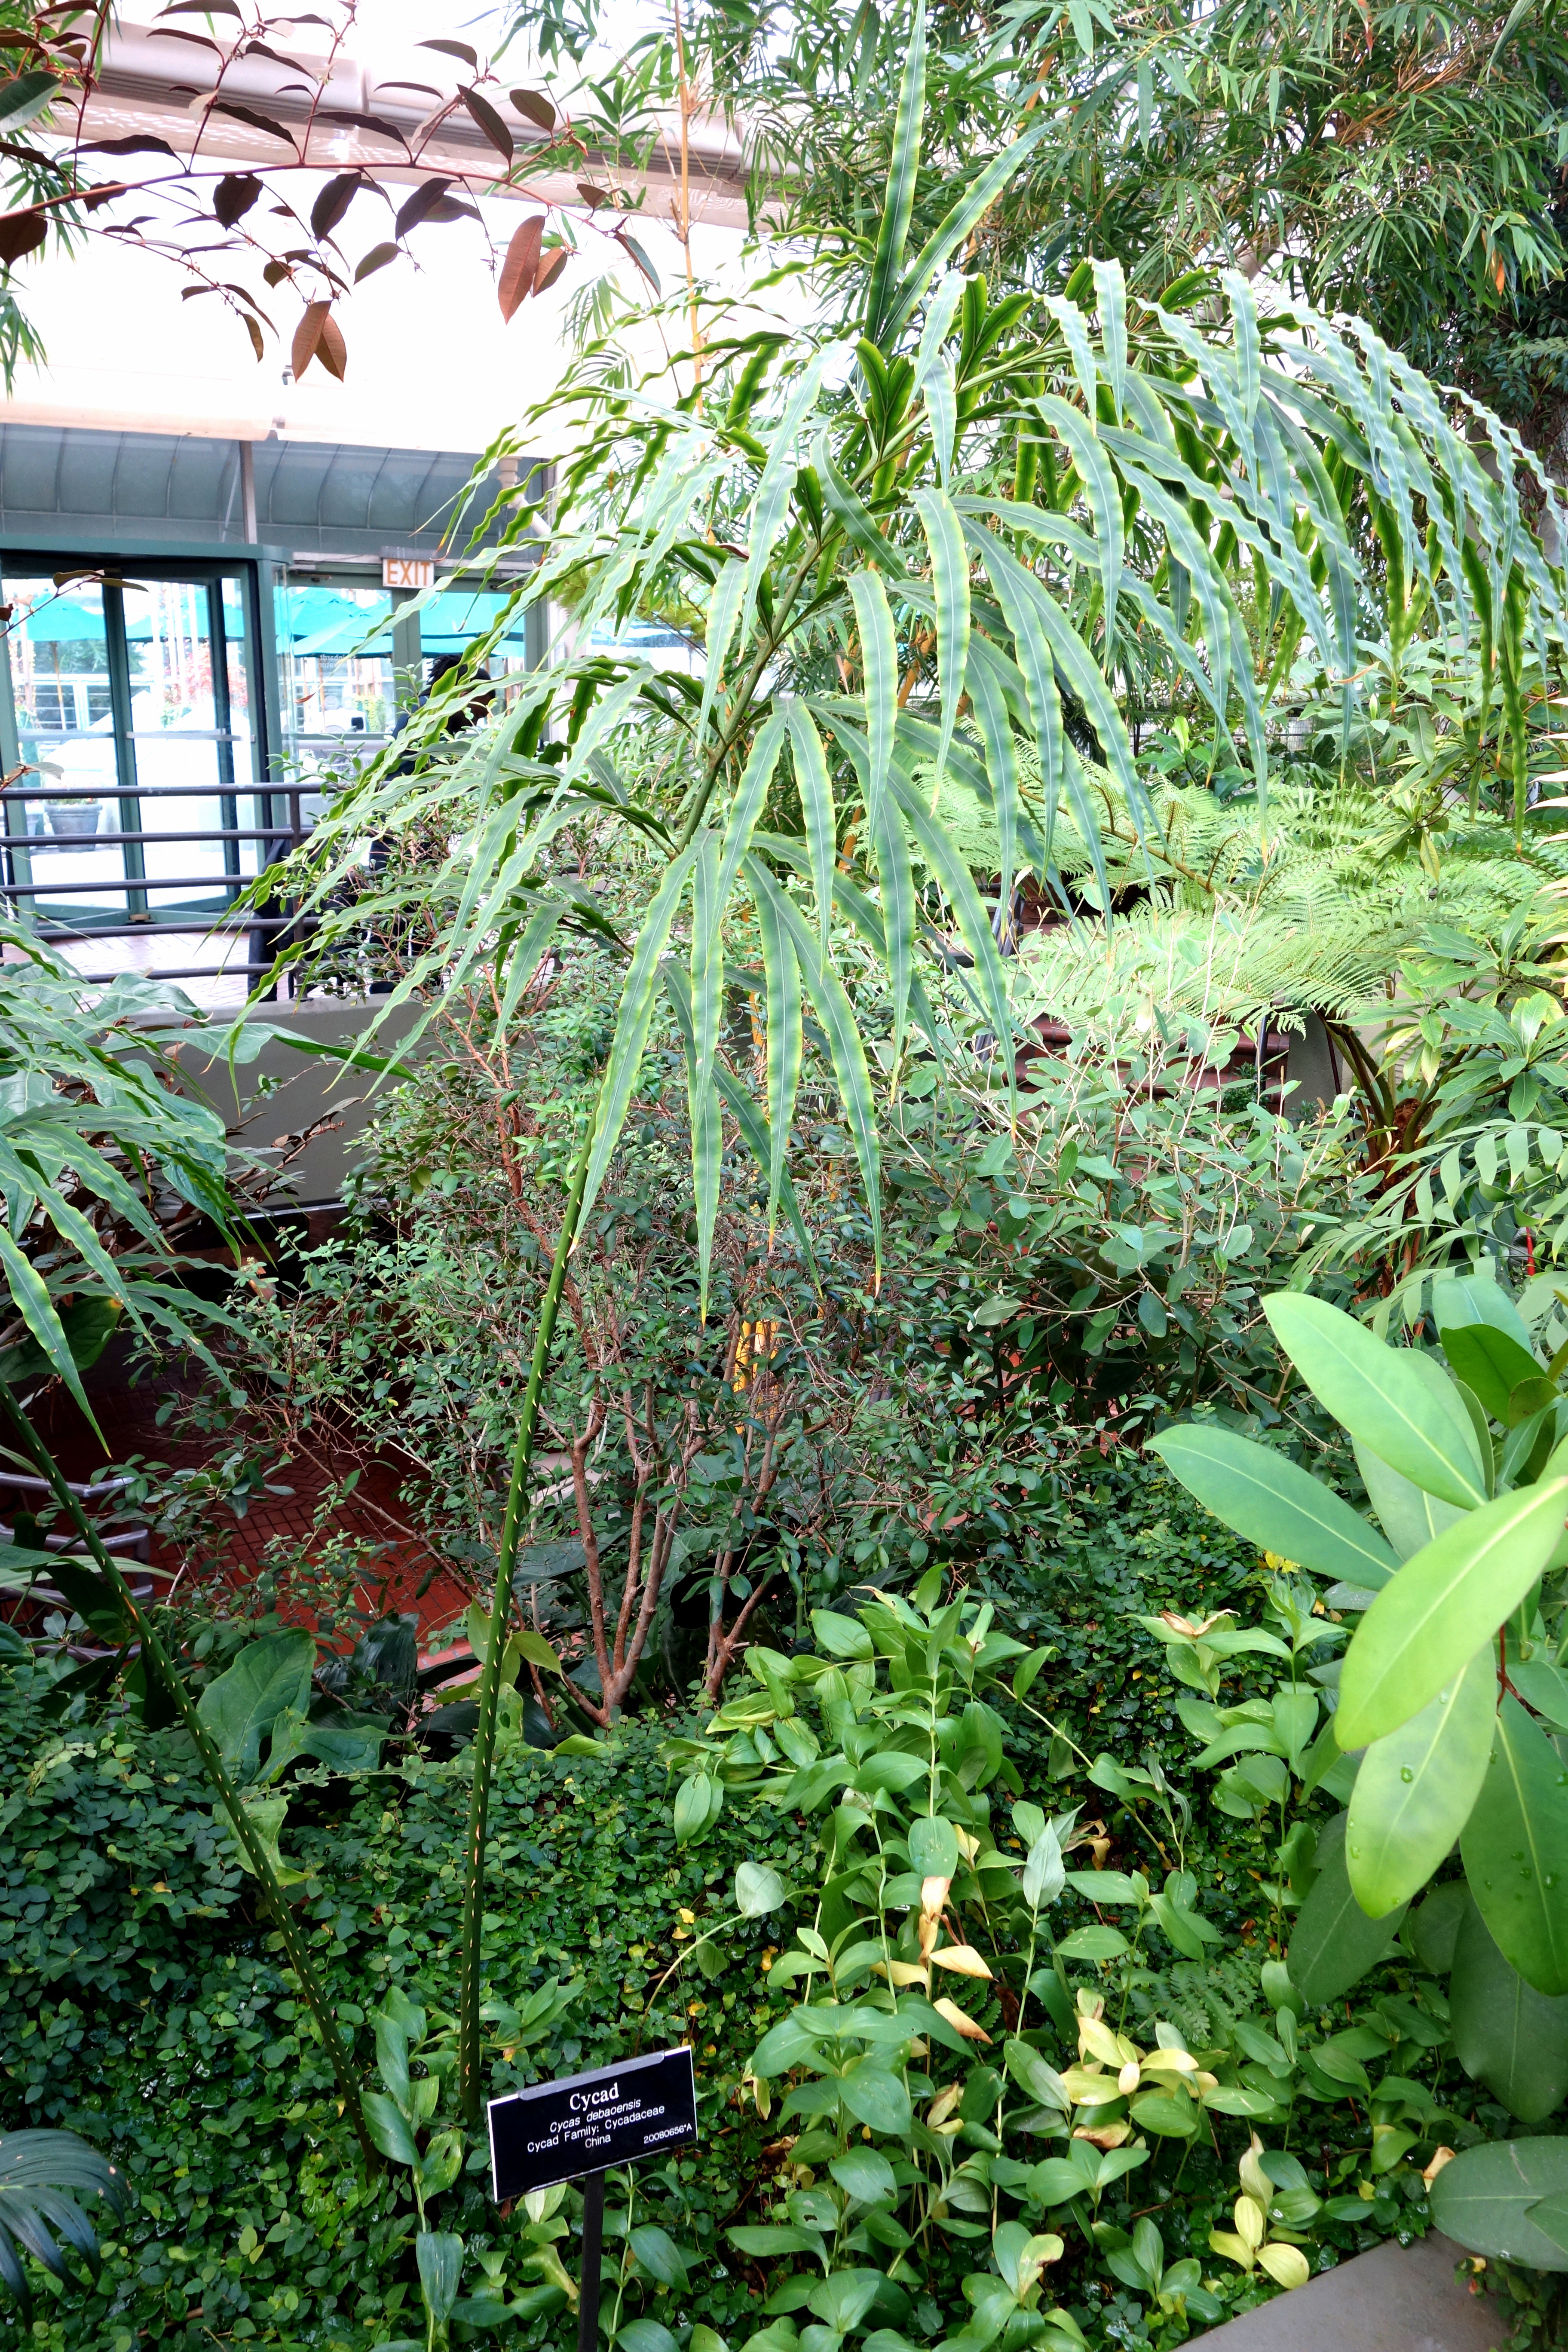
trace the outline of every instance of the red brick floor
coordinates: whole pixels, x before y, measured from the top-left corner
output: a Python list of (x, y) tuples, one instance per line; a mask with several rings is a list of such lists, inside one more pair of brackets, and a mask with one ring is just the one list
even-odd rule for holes
[[(392, 1611), (417, 1614), (422, 1654), (462, 1616), (472, 1596), (469, 1586), (422, 1540), (398, 1495), (404, 1474), (391, 1462), (372, 1461), (351, 1494), (333, 1504), (321, 1521), (321, 1534), (359, 1539), (377, 1546), (353, 1602), (370, 1620)], [(133, 1388), (112, 1371), (89, 1378), (89, 1391), (105, 1441), (101, 1444), (69, 1399), (50, 1398), (39, 1429), (68, 1479), (89, 1481), (135, 1457), (173, 1469), (196, 1467), (233, 1443), (188, 1430), (190, 1417), (178, 1409), (160, 1426), (157, 1409), (170, 1392), (166, 1382), (150, 1381)], [(241, 1590), (260, 1569), (269, 1544), (280, 1538), (293, 1545), (311, 1537), (323, 1496), (353, 1465), (325, 1452), (306, 1452), (276, 1472), (268, 1484), (291, 1491), (256, 1494), (243, 1518), (219, 1513), (226, 1539), (208, 1568), (185, 1570), (217, 1587)], [(149, 1557), (154, 1566), (176, 1570), (180, 1555), (153, 1539)], [(16, 1496), (0, 1491), (0, 1517), (9, 1518)], [(280, 1614), (308, 1614), (284, 1599)]]

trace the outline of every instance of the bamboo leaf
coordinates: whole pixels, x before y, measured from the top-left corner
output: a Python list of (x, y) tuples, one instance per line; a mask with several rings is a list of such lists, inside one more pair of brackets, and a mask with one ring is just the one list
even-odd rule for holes
[(705, 1323), (721, 1172), (722, 1136), (717, 1097), (711, 1082), (721, 1013), (723, 962), (721, 937), (723, 903), (720, 894), (720, 856), (715, 835), (705, 828), (695, 840), (690, 969), (695, 1048), (689, 1059), (689, 1116), (698, 1239), (700, 1319)]
[(602, 1185), (631, 1103), (650, 1024), (660, 959), (698, 854), (694, 845), (673, 860), (653, 901), (637, 939), (623, 992), (600, 1092), (597, 1119), (579, 1221), (584, 1223)]
[(791, 697), (785, 706), (796, 784), (801, 802), (818, 914), (821, 961), (826, 959), (828, 948), (837, 845), (836, 822), (831, 781), (823, 744), (811, 713), (797, 698)]
[(832, 963), (817, 959), (812, 936), (798, 910), (755, 856), (745, 866), (754, 895), (773, 894), (782, 925), (793, 935), (801, 971), (827, 1038), (836, 1079), (864, 1185), (879, 1279), (881, 1235), (879, 1184), (879, 1150), (871, 1078), (853, 1007)]
[(741, 558), (730, 557), (721, 572), (710, 599), (704, 649), (704, 686), (693, 748), (700, 751), (720, 689), (723, 667), (729, 653), (746, 584), (746, 565)]
[(891, 761), (897, 718), (899, 677), (897, 644), (892, 613), (879, 574), (863, 570), (849, 575), (848, 585), (855, 611), (861, 654), (869, 760), (867, 781), (867, 809), (874, 834), (879, 824)]
[[(714, 1065), (714, 1080), (718, 1092), (736, 1120), (742, 1139), (759, 1167), (767, 1171), (773, 1165), (773, 1149), (769, 1128), (744, 1086), (721, 1057)], [(661, 975), (681, 1034), (689, 1068), (695, 1047), (689, 981), (674, 961), (667, 958), (661, 964)], [(781, 1182), (781, 1204), (800, 1245), (803, 1258), (813, 1283), (818, 1280), (813, 1250), (794, 1186), (786, 1169)]]
[(54, 1370), (63, 1381), (95, 1433), (98, 1423), (88, 1402), (67, 1337), (43, 1279), (5, 1227), (0, 1225), (0, 1269), (5, 1276), (14, 1305)]
[(1051, 127), (1051, 117), (1044, 114), (1032, 129), (989, 162), (932, 233), (899, 287), (880, 337), (885, 345), (891, 345), (901, 333), (917, 309), (932, 277), (968, 237), (989, 209), (997, 194), (1012, 179), (1028, 153)]
[(768, 436), (768, 452), (752, 506), (751, 527), (741, 628), (742, 643), (749, 633), (755, 610), (758, 587), (766, 572), (780, 527), (784, 521), (795, 475), (795, 445), (800, 432), (818, 400), (826, 371), (839, 362), (845, 347), (835, 342), (818, 350), (808, 362), (779, 422)]
[(1124, 532), (1121, 493), (1104, 446), (1098, 436), (1092, 415), (1087, 418), (1056, 394), (1043, 394), (1035, 404), (1045, 422), (1066, 442), (1083, 480), (1095, 521), (1105, 619), (1105, 666), (1109, 667), (1112, 657), (1118, 594), (1123, 565)]
[[(921, 520), (931, 556), (937, 625), (939, 681), (942, 707), (942, 737), (937, 761), (938, 788), (945, 772), (960, 702), (964, 692), (971, 625), (971, 599), (968, 561), (959, 516), (943, 489), (927, 488), (917, 491), (914, 501)], [(1004, 891), (1012, 863), (1004, 842)]]
[(921, 851), (950, 900), (983, 986), (1009, 1084), (1013, 1082), (1013, 1024), (1005, 971), (991, 925), (966, 864), (938, 819), (934, 818), (904, 779), (895, 775), (890, 790)]
[(942, 349), (963, 296), (965, 280), (962, 273), (954, 270), (944, 275), (929, 307), (923, 322), (913, 385), (914, 396), (924, 397), (940, 481), (946, 486), (952, 459), (956, 425), (956, 381), (952, 364)]
[(1113, 259), (1092, 261), (1092, 271), (1100, 316), (1100, 336), (1107, 373), (1118, 422), (1127, 406), (1127, 336), (1125, 280), (1121, 264)]
[(885, 200), (870, 274), (866, 310), (866, 331), (874, 341), (881, 339), (887, 311), (903, 264), (916, 191), (925, 105), (926, 0), (916, 0), (899, 97)]
[(800, 973), (793, 938), (781, 922), (774, 897), (764, 895), (755, 898), (766, 990), (767, 1088), (768, 1122), (771, 1132), (768, 1221), (771, 1240), (784, 1184), (787, 1150), (803, 1057), (803, 1033)]

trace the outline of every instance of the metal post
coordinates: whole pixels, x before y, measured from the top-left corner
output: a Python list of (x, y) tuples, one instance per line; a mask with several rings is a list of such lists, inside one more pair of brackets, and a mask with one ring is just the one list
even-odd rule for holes
[(595, 2173), (585, 2178), (584, 2188), (583, 2250), (579, 2307), (578, 2352), (597, 2352), (598, 2317), (600, 2297), (605, 2180), (604, 2173)]
[(249, 439), (242, 439), (237, 443), (242, 506), (242, 525), (246, 544), (254, 545), (258, 538), (258, 521), (253, 448)]

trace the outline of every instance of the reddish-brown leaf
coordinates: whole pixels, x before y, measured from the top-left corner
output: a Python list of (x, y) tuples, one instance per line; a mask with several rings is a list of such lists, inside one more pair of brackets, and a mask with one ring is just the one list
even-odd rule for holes
[(534, 214), (526, 218), (514, 233), (509, 245), (498, 285), (498, 298), (504, 320), (510, 320), (528, 295), (532, 291), (539, 261), (545, 215)]
[(260, 198), (264, 192), (262, 181), (254, 173), (226, 173), (219, 181), (215, 191), (213, 207), (215, 217), (226, 227), (236, 224)]
[(253, 109), (225, 99), (213, 100), (210, 111), (237, 120), (279, 140), (297, 152), (295, 142), (290, 133), (280, 124)]
[(319, 356), (321, 351), (324, 331), (330, 316), (331, 305), (323, 301), (316, 301), (307, 305), (293, 336), (290, 355), (292, 373), (296, 382), (300, 380), (313, 359)]
[(345, 380), (347, 355), (345, 339), (336, 320), (329, 312), (323, 322), (317, 355), (321, 365), (340, 382)]
[(577, 183), (577, 192), (583, 202), (592, 209), (597, 209), (611, 204), (614, 200), (609, 193), (591, 184)]
[(353, 281), (357, 284), (391, 262), (399, 258), (399, 248), (395, 243), (384, 242), (372, 248), (360, 262), (355, 270)]
[(142, 152), (160, 152), (179, 161), (176, 152), (166, 141), (151, 134), (134, 133), (119, 138), (82, 143), (75, 152), (79, 154), (95, 153), (128, 154)]
[(562, 274), (571, 255), (571, 248), (563, 244), (543, 257), (536, 274), (533, 291), (542, 295)]
[(47, 233), (47, 215), (36, 210), (25, 210), (0, 216), (0, 261), (8, 268), (28, 253), (45, 243)]
[(427, 217), (446, 196), (453, 183), (450, 177), (437, 177), (430, 180), (416, 190), (400, 208), (395, 217), (395, 233), (401, 239), (411, 229)]
[(312, 206), (310, 218), (311, 236), (319, 241), (331, 235), (344, 218), (356, 194), (363, 184), (362, 174), (357, 170), (336, 175), (321, 189)]
[(257, 361), (260, 362), (264, 357), (264, 344), (261, 331), (255, 318), (247, 313), (241, 315), (249, 336)]
[(466, 64), (473, 70), (478, 70), (478, 58), (476, 51), (467, 44), (448, 38), (432, 38), (417, 42), (417, 46), (455, 57)]
[(522, 89), (514, 89), (510, 93), (510, 101), (519, 113), (547, 133), (554, 129), (557, 110), (549, 98), (542, 93)]
[(513, 159), (514, 144), (510, 132), (492, 104), (476, 90), (468, 89), (462, 92), (464, 103), (470, 115), (484, 135), (510, 166)]

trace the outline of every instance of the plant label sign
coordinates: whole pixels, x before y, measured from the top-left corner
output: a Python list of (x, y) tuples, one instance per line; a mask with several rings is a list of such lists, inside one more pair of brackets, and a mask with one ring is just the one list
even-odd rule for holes
[(683, 2046), (541, 2084), (488, 2103), (494, 2200), (502, 2204), (527, 2192), (664, 2154), (698, 2140), (692, 2052)]

